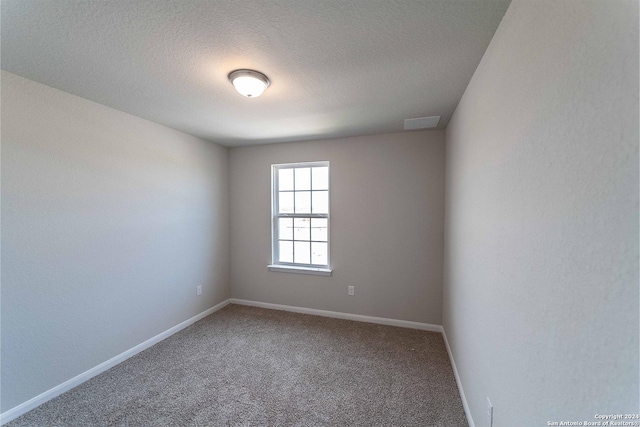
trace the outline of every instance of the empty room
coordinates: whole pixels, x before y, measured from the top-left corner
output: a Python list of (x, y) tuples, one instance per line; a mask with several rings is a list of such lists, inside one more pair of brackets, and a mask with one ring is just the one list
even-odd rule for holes
[(448, 427), (640, 426), (639, 129), (639, 1), (625, 0), (0, 0), (1, 263), (0, 268), (0, 426), (394, 426)]

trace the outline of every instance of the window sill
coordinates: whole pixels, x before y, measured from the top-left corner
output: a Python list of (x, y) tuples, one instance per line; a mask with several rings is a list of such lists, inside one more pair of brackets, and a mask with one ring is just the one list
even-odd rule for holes
[(326, 268), (302, 267), (297, 266), (281, 265), (272, 265), (267, 266), (270, 271), (279, 272), (292, 273), (314, 275), (327, 276), (331, 276), (333, 270)]

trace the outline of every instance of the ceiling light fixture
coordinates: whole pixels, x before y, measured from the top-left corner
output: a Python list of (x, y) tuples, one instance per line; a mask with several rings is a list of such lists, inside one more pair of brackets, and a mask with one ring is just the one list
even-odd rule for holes
[(240, 69), (231, 72), (228, 77), (230, 82), (231, 82), (237, 91), (237, 92), (246, 97), (253, 98), (260, 96), (270, 84), (270, 82), (267, 76), (257, 71), (246, 69)]

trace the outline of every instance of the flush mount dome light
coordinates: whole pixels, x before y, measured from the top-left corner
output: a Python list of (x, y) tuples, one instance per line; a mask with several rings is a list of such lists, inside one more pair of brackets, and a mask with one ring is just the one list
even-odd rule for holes
[(260, 96), (270, 84), (270, 82), (266, 75), (253, 70), (244, 69), (240, 69), (231, 72), (228, 77), (230, 81), (237, 91), (237, 92), (246, 97), (254, 98)]

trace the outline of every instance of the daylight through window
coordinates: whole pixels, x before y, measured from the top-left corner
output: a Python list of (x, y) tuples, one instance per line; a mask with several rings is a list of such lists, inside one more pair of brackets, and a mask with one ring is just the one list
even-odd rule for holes
[(273, 225), (273, 264), (315, 268), (319, 267), (328, 268), (329, 264), (329, 162), (314, 162), (312, 163), (283, 164), (272, 166), (273, 202), (273, 213), (272, 217)]

